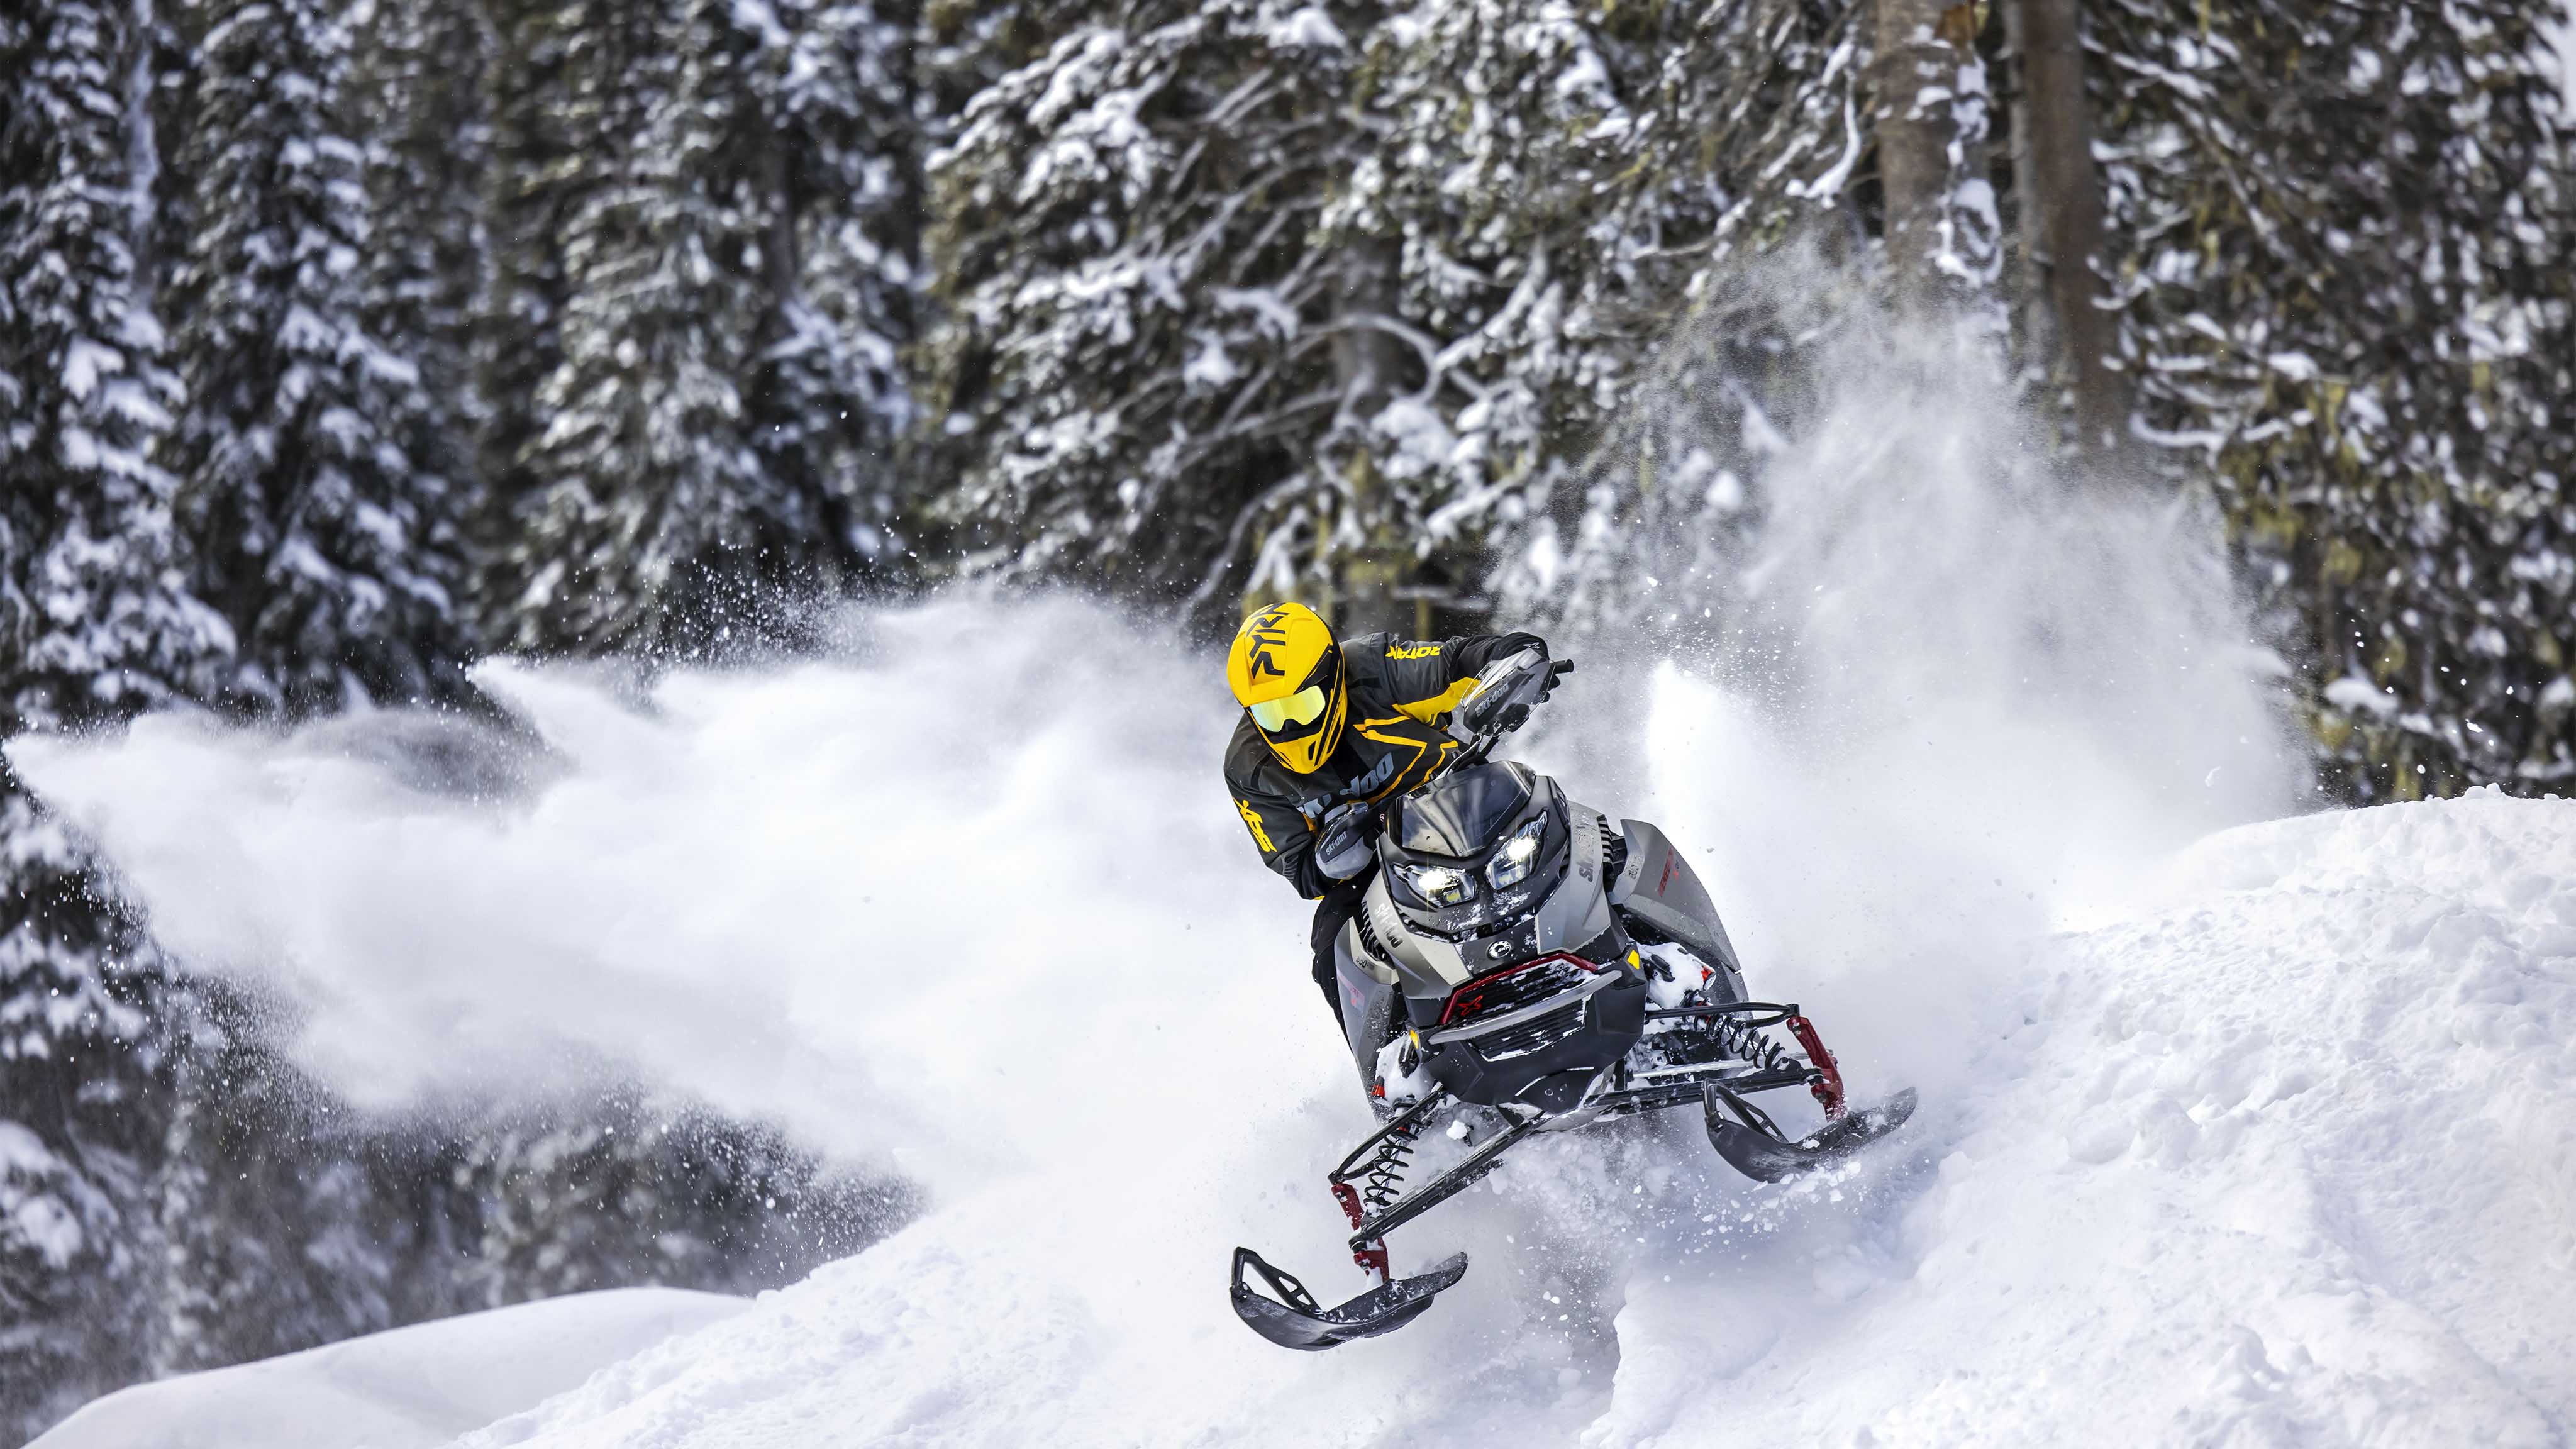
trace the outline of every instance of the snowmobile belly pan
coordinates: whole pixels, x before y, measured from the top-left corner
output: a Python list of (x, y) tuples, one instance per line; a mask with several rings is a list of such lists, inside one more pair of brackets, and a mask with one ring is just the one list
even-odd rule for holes
[(1632, 970), (1618, 968), (1582, 986), (1541, 1003), (1548, 1010), (1523, 1026), (1523, 1030), (1545, 1030), (1550, 1019), (1565, 1018), (1543, 1043), (1495, 1060), (1485, 1055), (1496, 1032), (1483, 1021), (1473, 1022), (1477, 1035), (1439, 1042), (1426, 1058), (1433, 1077), (1462, 1101), (1488, 1105), (1523, 1104), (1551, 1114), (1572, 1108), (1598, 1072), (1623, 1058), (1642, 1035), (1648, 988)]
[[(1357, 1339), (1382, 1335), (1410, 1322), (1428, 1309), (1437, 1294), (1459, 1282), (1467, 1266), (1466, 1253), (1454, 1254), (1425, 1273), (1388, 1282), (1328, 1311), (1322, 1308), (1299, 1280), (1267, 1263), (1249, 1248), (1236, 1248), (1230, 1297), (1238, 1316), (1265, 1339), (1287, 1348), (1318, 1351)], [(1244, 1281), (1247, 1268), (1258, 1274), (1277, 1297), (1264, 1296)]]

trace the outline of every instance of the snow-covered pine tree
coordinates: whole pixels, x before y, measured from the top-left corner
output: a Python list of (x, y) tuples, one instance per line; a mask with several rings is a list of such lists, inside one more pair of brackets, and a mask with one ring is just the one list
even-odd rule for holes
[[(154, 1370), (163, 1375), (244, 1362), (395, 1326), (396, 1259), (376, 1225), (386, 1206), (346, 1132), (335, 1128), (332, 1094), (300, 1073), (270, 1045), (260, 1017), (272, 1008), (223, 981), (197, 979), (174, 991), (164, 1010), (186, 1041), (174, 1055), (175, 1079), (158, 1184), (162, 1257)], [(419, 1197), (429, 1183), (406, 1183), (407, 1196)], [(434, 1276), (447, 1276), (444, 1265), (427, 1265)]]
[(748, 98), (730, 54), (710, 53), (710, 18), (694, 0), (628, 5), (569, 0), (495, 6), (512, 100), (497, 116), (504, 214), (533, 213), (531, 227), (514, 215), (494, 237), (507, 272), (536, 280), (533, 314), (497, 319), (530, 324), (550, 362), (526, 392), (494, 393), (496, 431), (518, 446), (488, 465), (500, 521), (484, 587), (493, 642), (518, 648), (596, 650), (656, 641), (670, 589), (757, 473), (742, 406), (755, 322), (754, 285), (744, 264), (762, 229), (743, 176), (700, 178)]
[[(1379, 27), (1365, 68), (1374, 143), (1327, 218), (1404, 237), (1402, 315), (1430, 338), (1428, 425), (1380, 440), (1378, 457), (1429, 506), (1405, 510), (1407, 531), (1438, 543), (1508, 538), (1503, 584), (1513, 609), (1565, 615), (1583, 587), (1555, 577), (1568, 552), (1599, 551), (1598, 583), (1634, 589), (1645, 572), (1632, 544), (1722, 540), (1742, 523), (1743, 479), (1759, 480), (1759, 457), (1731, 458), (1734, 484), (1707, 495), (1722, 468), (1651, 436), (1658, 420), (1635, 406), (1635, 390), (1674, 366), (1704, 375), (1721, 361), (1698, 350), (1711, 308), (1734, 309), (1732, 325), (1776, 350), (1806, 329), (1767, 327), (1731, 278), (1784, 237), (1902, 229), (1860, 256), (1910, 301), (1958, 318), (1965, 344), (1982, 347), (2005, 325), (1992, 291), (2003, 265), (2001, 226), (1987, 140), (1989, 99), (1976, 5), (1763, 3), (1654, 7), (1479, 0)], [(1786, 360), (1771, 353), (1734, 360), (1733, 386), (1765, 388)]]
[(2146, 422), (2177, 468), (2214, 480), (2252, 583), (2304, 671), (2330, 789), (2362, 799), (2409, 798), (2490, 780), (2546, 785), (2576, 776), (2576, 540), (2576, 269), (2576, 198), (2539, 8), (2506, 0), (2403, 0), (2351, 8), (2263, 2), (2213, 9), (2183, 0), (2119, 0), (2093, 7), (2097, 114), (2104, 116), (2123, 362), (2137, 379)]
[[(1172, 605), (1201, 626), (1227, 618), (1244, 592), (1294, 592), (1332, 606), (1346, 625), (1422, 628), (1428, 605), (1457, 604), (1487, 516), (1577, 398), (1607, 387), (1588, 328), (1612, 328), (1584, 289), (1603, 237), (1636, 238), (1627, 214), (1589, 220), (1633, 139), (1605, 47), (1632, 70), (1660, 23), (1639, 9), (1615, 25), (1588, 6), (1468, 5), (1391, 20), (1375, 7), (1243, 2), (1095, 4), (933, 12), (936, 69), (993, 76), (933, 165), (933, 249), (949, 310), (927, 347), (926, 385), (956, 478), (939, 511), (957, 530), (964, 572), (1077, 580)], [(1633, 259), (1623, 242), (1601, 266), (1620, 273)]]
[(1331, 347), (1344, 258), (1311, 242), (1332, 182), (1350, 168), (1350, 127), (1342, 112), (1353, 42), (1324, 8), (1144, 0), (1139, 3), (1021, 5), (997, 20), (948, 9), (932, 17), (949, 71), (1000, 73), (968, 106), (955, 141), (931, 159), (931, 252), (945, 312), (925, 344), (924, 395), (953, 480), (936, 507), (965, 572), (1015, 580), (1068, 579), (1230, 618), (1253, 525), (1281, 501), (1321, 489), (1311, 444), (1340, 404)]
[(452, 1179), (476, 1204), (476, 1256), (494, 1302), (514, 1302), (600, 1288), (663, 1282), (745, 1293), (784, 1284), (897, 1228), (918, 1209), (905, 1186), (833, 1174), (774, 1131), (609, 1092), (578, 1111), (528, 1111), (480, 1126), (453, 1156)]
[[(363, 147), (371, 234), (365, 252), (363, 316), (387, 350), (418, 367), (422, 382), (404, 398), (417, 406), (398, 441), (414, 468), (444, 484), (443, 521), (458, 531), (481, 512), (480, 472), (474, 441), (484, 409), (473, 384), (469, 323), (486, 250), (483, 199), (490, 157), (485, 80), (493, 64), (492, 39), (481, 5), (442, 0), (357, 0), (347, 10), (355, 47), (345, 106), (347, 135)], [(441, 550), (463, 550), (465, 539), (443, 540)]]
[[(925, 371), (956, 474), (942, 512), (962, 529), (966, 571), (1084, 580), (1213, 615), (1246, 590), (1377, 605), (1366, 622), (1418, 623), (1386, 596), (1471, 605), (1486, 538), (1499, 522), (1538, 567), (1506, 571), (1522, 608), (1555, 588), (1563, 522), (1596, 544), (1618, 535), (1637, 494), (1565, 470), (1618, 415), (1618, 393), (1673, 323), (1734, 262), (1827, 215), (1874, 223), (1886, 175), (1870, 124), (1870, 5), (1811, 0), (1648, 7), (1491, 0), (1408, 12), (1248, 2), (1214, 5), (1092, 4), (933, 12), (934, 53), (943, 72), (994, 76), (933, 166), (934, 256), (950, 312), (933, 337)], [(2000, 221), (1984, 143), (1987, 99), (1976, 6), (1931, 7), (1910, 51), (1899, 115), (1930, 148), (1915, 185), (1924, 234), (1915, 270), (1982, 298), (2001, 265)]]
[[(8, 688), (0, 710), (4, 732), (93, 726), (214, 687), (230, 643), (223, 621), (188, 592), (171, 517), (172, 479), (151, 457), (180, 397), (135, 265), (137, 169), (149, 169), (150, 133), (141, 116), (139, 18), (130, 4), (63, 0), (1, 20), (0, 275), (9, 278), (0, 344), (7, 408), (0, 436), (0, 643)], [(147, 938), (106, 896), (90, 849), (43, 813), (0, 765), (0, 845), (9, 884), (0, 906), (0, 1134), (0, 1390), (0, 1424), (31, 1433), (97, 1388), (136, 1377), (150, 1355), (155, 1239), (149, 1177), (158, 1147), (165, 1047), (157, 1004), (169, 973)]]
[(544, 0), (497, 6), (504, 64), (494, 139), (502, 176), (493, 241), (499, 278), (487, 310), (494, 416), (486, 464), (503, 522), (482, 591), (497, 642), (521, 648), (588, 650), (665, 644), (726, 618), (767, 587), (831, 586), (891, 542), (884, 452), (905, 407), (890, 366), (911, 281), (897, 226), (903, 134), (879, 126), (906, 113), (898, 34), (865, 7), (670, 0), (632, 6)]
[[(1873, 64), (1877, 13), (1866, 0), (1752, 0), (1687, 7), (1665, 20), (1672, 33), (1639, 66), (1622, 147), (1634, 157), (1591, 204), (1603, 222), (1627, 214), (1622, 247), (1566, 247), (1578, 269), (1598, 255), (1635, 313), (1587, 367), (1589, 382), (1615, 377), (1579, 427), (1562, 430), (1521, 498), (1506, 500), (1489, 582), (1502, 614), (1557, 620), (1578, 630), (1730, 605), (1725, 559), (1759, 523), (1768, 461), (1818, 394), (1807, 353), (1866, 292), (1822, 279), (1889, 271), (1879, 256), (1886, 201), (1873, 115), (1900, 107), (1921, 139), (1949, 127), (1951, 141), (1915, 150), (1940, 161), (1942, 185), (1915, 177), (1916, 206), (1931, 234), (1906, 270), (1946, 277), (1972, 343), (1992, 327), (1983, 293), (1996, 278), (1993, 194), (1979, 167), (1986, 120), (1983, 66), (1952, 20), (1920, 35), (1904, 27), (1909, 52), (1897, 68)], [(1892, 73), (1916, 84), (1900, 97)], [(1917, 67), (1955, 66), (1948, 78)]]
[(1385, 354), (1389, 385), (1373, 409), (1340, 408), (1316, 446), (1327, 487), (1285, 500), (1255, 526), (1254, 592), (1310, 592), (1327, 580), (1334, 546), (1398, 544), (1410, 557), (1412, 592), (1452, 605), (1469, 602), (1489, 528), (1553, 486), (1567, 445), (1588, 437), (1617, 401), (1627, 370), (1664, 328), (1681, 274), (1666, 248), (1706, 234), (1711, 217), (1705, 187), (1676, 192), (1654, 171), (1653, 112), (1665, 59), (1689, 37), (1683, 7), (1568, 6), (1543, 0), (1482, 0), (1419, 12), (1369, 33), (1353, 104), (1367, 142), (1318, 219), (1318, 245), (1349, 254), (1384, 247), (1389, 270), (1367, 318), (1346, 310), (1334, 320)]
[(477, 639), (488, 646), (512, 639), (525, 582), (499, 562), (517, 526), (511, 503), (534, 489), (522, 462), (545, 428), (545, 414), (530, 403), (538, 387), (562, 359), (558, 325), (567, 290), (561, 237), (565, 218), (606, 182), (607, 160), (591, 116), (612, 79), (600, 75), (601, 49), (583, 38), (594, 7), (586, 0), (485, 0), (494, 56), (485, 84), (489, 146), (481, 210), (485, 250), (468, 332), (468, 357), (483, 410), (475, 436), (476, 475), (484, 485), (481, 512), (472, 520), (469, 594)]
[(750, 390), (750, 435), (782, 512), (763, 521), (758, 552), (772, 581), (828, 588), (869, 574), (881, 579), (904, 575), (908, 497), (899, 480), (897, 450), (911, 419), (910, 393), (898, 354), (910, 342), (918, 297), (919, 119), (912, 55), (915, 18), (902, 0), (873, 4), (828, 0), (776, 0), (769, 10), (736, 9), (752, 49), (745, 72), (758, 106), (758, 151), (772, 172), (766, 182), (769, 233), (761, 248), (770, 308)]
[(247, 706), (308, 714), (362, 701), (426, 699), (455, 689), (463, 640), (453, 617), (457, 575), (449, 483), (415, 463), (404, 443), (427, 436), (440, 407), (425, 396), (419, 365), (385, 346), (365, 316), (369, 230), (363, 150), (342, 131), (351, 32), (322, 0), (210, 0), (189, 12), (190, 83), (171, 169), (187, 186), (189, 227), (164, 302), (189, 399), (170, 447), (184, 523), (195, 541), (200, 593), (227, 615), (239, 643), (238, 672), (228, 693)]
[(1740, 561), (1768, 519), (1774, 461), (1817, 421), (1836, 381), (1829, 371), (1835, 340), (1872, 323), (1881, 301), (1835, 252), (1836, 232), (1802, 227), (1762, 251), (1746, 250), (1694, 279), (1692, 308), (1624, 380), (1619, 410), (1590, 448), (1563, 461), (1520, 527), (1505, 533), (1493, 580), (1502, 613), (1547, 620), (1569, 635), (1618, 630), (1690, 645), (1703, 655), (1735, 641), (1753, 599)]

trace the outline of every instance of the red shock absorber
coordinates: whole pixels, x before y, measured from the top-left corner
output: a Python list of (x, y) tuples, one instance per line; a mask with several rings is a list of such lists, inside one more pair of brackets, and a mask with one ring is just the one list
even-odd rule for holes
[(1823, 1109), (1828, 1121), (1840, 1121), (1845, 1115), (1844, 1087), (1836, 1059), (1825, 1046), (1812, 1022), (1802, 1015), (1793, 1013), (1786, 1017), (1785, 1024), (1800, 1043), (1819, 1073), (1819, 1078), (1809, 1083), (1811, 1093)]
[[(1381, 1287), (1392, 1281), (1390, 1255), (1381, 1238), (1354, 1249), (1353, 1256), (1355, 1264), (1374, 1274)], [(1356, 1188), (1351, 1184), (1335, 1181), (1329, 1184), (1354, 1229), (1359, 1227), (1364, 1217), (1362, 1201)]]

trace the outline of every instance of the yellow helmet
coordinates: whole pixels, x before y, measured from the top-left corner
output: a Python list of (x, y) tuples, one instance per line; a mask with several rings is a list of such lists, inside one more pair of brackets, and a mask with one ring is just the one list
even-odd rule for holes
[(1298, 603), (1278, 603), (1256, 612), (1242, 625), (1229, 650), (1226, 673), (1234, 696), (1245, 708), (1273, 752), (1293, 773), (1308, 774), (1319, 769), (1337, 748), (1349, 705), (1338, 644), (1328, 624), (1311, 609)]

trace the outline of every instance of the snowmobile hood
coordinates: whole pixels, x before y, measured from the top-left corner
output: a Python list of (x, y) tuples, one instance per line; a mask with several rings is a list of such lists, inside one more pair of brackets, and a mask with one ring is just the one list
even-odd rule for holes
[(1528, 771), (1515, 763), (1489, 763), (1452, 772), (1401, 801), (1391, 834), (1402, 850), (1459, 859), (1481, 856), (1505, 827), (1514, 822), (1531, 803), (1532, 787)]

